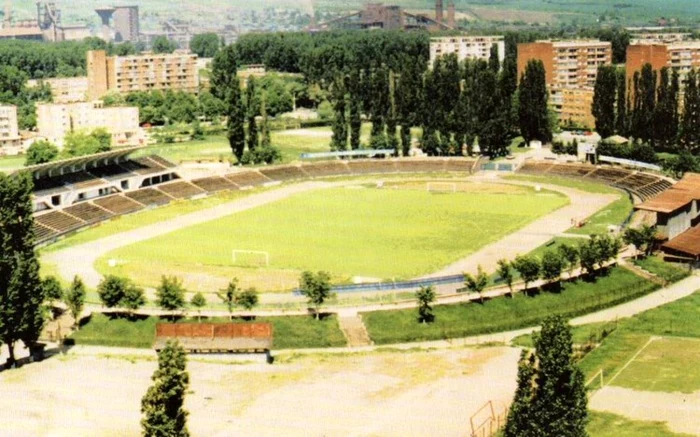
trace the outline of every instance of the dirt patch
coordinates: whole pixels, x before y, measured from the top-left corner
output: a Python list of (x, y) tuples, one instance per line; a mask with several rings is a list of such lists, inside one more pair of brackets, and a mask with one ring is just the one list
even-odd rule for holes
[(619, 414), (634, 420), (666, 422), (670, 430), (679, 433), (685, 433), (700, 436), (700, 421), (698, 421), (698, 413), (700, 409), (700, 390), (690, 394), (641, 391), (618, 387), (608, 386), (596, 392), (589, 402), (589, 406), (591, 409)]
[[(192, 435), (221, 436), (242, 435), (271, 436), (347, 436), (464, 435), (468, 428), (469, 416), (489, 400), (508, 401), (513, 395), (519, 351), (511, 348), (488, 348), (484, 349), (459, 349), (424, 352), (390, 352), (337, 356), (328, 354), (282, 358), (273, 365), (259, 363), (234, 365), (215, 362), (209, 357), (206, 362), (190, 360), (188, 367), (191, 379), (191, 392), (187, 395), (186, 406), (190, 413), (188, 421)], [(107, 358), (103, 348), (76, 348), (67, 355), (72, 359), (52, 359), (13, 371), (0, 373), (0, 415), (4, 431), (10, 435), (87, 436), (101, 435), (137, 435), (140, 430), (140, 400), (150, 383), (150, 377), (157, 364), (150, 355), (129, 355), (127, 350), (117, 349)], [(123, 360), (117, 356), (125, 352)], [(91, 350), (95, 355), (84, 355)]]

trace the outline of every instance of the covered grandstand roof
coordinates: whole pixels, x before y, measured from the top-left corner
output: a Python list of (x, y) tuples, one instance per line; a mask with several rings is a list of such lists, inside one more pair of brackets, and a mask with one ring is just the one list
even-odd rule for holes
[(15, 172), (31, 172), (34, 179), (39, 179), (64, 175), (95, 168), (118, 163), (124, 161), (128, 155), (142, 148), (140, 145), (136, 147), (122, 148), (106, 152), (72, 158), (26, 167)]
[(696, 257), (700, 256), (700, 226), (695, 226), (671, 240), (663, 245), (663, 248), (689, 255)]
[(668, 213), (672, 212), (684, 207), (694, 200), (700, 200), (700, 174), (694, 173), (687, 173), (682, 179), (670, 188), (657, 196), (635, 207), (638, 209), (657, 212)]

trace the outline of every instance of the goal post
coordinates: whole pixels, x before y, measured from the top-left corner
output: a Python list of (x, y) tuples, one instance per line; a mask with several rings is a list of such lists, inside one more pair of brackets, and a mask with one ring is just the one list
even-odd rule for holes
[(428, 192), (448, 192), (455, 193), (457, 190), (457, 184), (453, 182), (427, 182), (426, 187)]
[(269, 266), (269, 252), (265, 251), (244, 250), (240, 249), (232, 249), (232, 265), (238, 265), (251, 266), (256, 265)]

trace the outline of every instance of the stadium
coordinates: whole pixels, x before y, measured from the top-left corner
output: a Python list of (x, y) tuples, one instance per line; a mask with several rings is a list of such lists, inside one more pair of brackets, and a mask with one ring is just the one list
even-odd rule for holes
[[(187, 302), (198, 291), (206, 297), (206, 306), (194, 313), (215, 322), (227, 314), (219, 295), (231, 278), (237, 278), (242, 288), (254, 287), (261, 295), (258, 309), (234, 312), (237, 317), (253, 317), (268, 325), (265, 351), (274, 350), (280, 365), (272, 372), (285, 383), (271, 383), (244, 365), (234, 373), (250, 377), (240, 429), (303, 434), (304, 424), (283, 408), (301, 387), (292, 381), (307, 378), (318, 367), (315, 358), (299, 358), (306, 368), (302, 375), (289, 370), (283, 350), (313, 347), (339, 347), (365, 351), (392, 344), (444, 347), (459, 339), (463, 345), (484, 343), (527, 344), (530, 329), (545, 315), (559, 312), (575, 318), (585, 336), (606, 332), (615, 320), (645, 310), (634, 300), (655, 292), (663, 282), (631, 268), (615, 267), (594, 282), (565, 280), (560, 293), (537, 292), (525, 300), (506, 298), (512, 293), (495, 273), (482, 293), (465, 292), (465, 273), (495, 272), (501, 259), (514, 260), (518, 255), (538, 254), (563, 244), (585, 240), (587, 232), (620, 232), (619, 226), (632, 221), (657, 224), (661, 248), (673, 261), (695, 262), (697, 176), (690, 174), (680, 181), (639, 169), (530, 159), (492, 163), (470, 158), (407, 158), (341, 159), (245, 169), (229, 167), (197, 172), (135, 147), (25, 168), (34, 178), (35, 229), (44, 271), (67, 283), (79, 275), (88, 287), (88, 314), (68, 340), (73, 344), (130, 347), (137, 363), (146, 357), (156, 335), (155, 290), (162, 275), (180, 276), (187, 291)], [(418, 397), (423, 383), (456, 376), (455, 359), (487, 363), (506, 383), (494, 385), (493, 375), (479, 367), (457, 386), (475, 383), (494, 387), (459, 408), (439, 400), (449, 388), (441, 386), (427, 399), (459, 418), (458, 423), (443, 422), (419, 429), (451, 435), (458, 429), (479, 437), (499, 428), (514, 388), (513, 348), (451, 350), (429, 357), (387, 351), (364, 359), (352, 355), (337, 359), (338, 370), (310, 389), (317, 397), (334, 385), (331, 407), (346, 408), (353, 403), (346, 379), (363, 378), (350, 385), (361, 391), (374, 384), (394, 403), (393, 392)], [(605, 411), (616, 410), (609, 405), (629, 395), (625, 387), (637, 387), (637, 375), (646, 373), (645, 360), (677, 351), (677, 340), (640, 342), (644, 336), (634, 340), (644, 351), (628, 350), (611, 365), (594, 356), (582, 365), (592, 387), (607, 379), (591, 399)], [(113, 310), (102, 307), (95, 289), (105, 275), (125, 276), (145, 288), (148, 303), (137, 311), (138, 321), (115, 319)], [(322, 321), (310, 320), (307, 300), (297, 293), (301, 271), (329, 271), (336, 295), (324, 305)], [(414, 291), (423, 285), (436, 287), (436, 324), (416, 324)], [(261, 428), (255, 412), (267, 402), (256, 398), (255, 383), (281, 405), (275, 412), (286, 424)], [(404, 404), (415, 417), (401, 426), (390, 420), (376, 431), (382, 435), (401, 435), (429, 419), (412, 404)], [(315, 430), (335, 434), (366, 422), (368, 412), (345, 415), (335, 430), (325, 425)], [(217, 373), (200, 386), (201, 396), (239, 402), (215, 387), (225, 375)], [(190, 425), (204, 435), (225, 435), (231, 429), (213, 426), (210, 421)], [(117, 383), (130, 386), (125, 378), (140, 378), (141, 366), (121, 373)], [(695, 432), (685, 419), (668, 420), (674, 429)], [(619, 218), (619, 203), (633, 204), (637, 213)], [(401, 390), (376, 376), (387, 373), (402, 380)], [(59, 322), (47, 328), (53, 340), (65, 335)], [(215, 365), (193, 358), (191, 365), (205, 373)], [(425, 374), (425, 358), (436, 362), (441, 370)], [(686, 356), (700, 351), (690, 340), (684, 346)], [(84, 384), (94, 384), (99, 373), (88, 371)], [(682, 408), (682, 399), (670, 399), (669, 410)], [(99, 428), (108, 418), (98, 416), (88, 421)], [(366, 366), (366, 373), (347, 373), (352, 366)], [(192, 412), (207, 408), (206, 400), (191, 407)], [(314, 415), (323, 415), (326, 407), (314, 404)], [(235, 344), (242, 343), (221, 338), (217, 344)], [(409, 368), (422, 368), (420, 380)], [(611, 307), (600, 321), (593, 317)], [(608, 416), (595, 416), (598, 425)]]

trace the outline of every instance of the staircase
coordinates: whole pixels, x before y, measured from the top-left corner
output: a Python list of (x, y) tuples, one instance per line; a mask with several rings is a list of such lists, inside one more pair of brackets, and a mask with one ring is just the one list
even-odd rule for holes
[(369, 335), (363, 322), (360, 316), (356, 314), (339, 315), (338, 321), (341, 329), (347, 341), (348, 347), (355, 347), (368, 346), (373, 344), (369, 337)]

